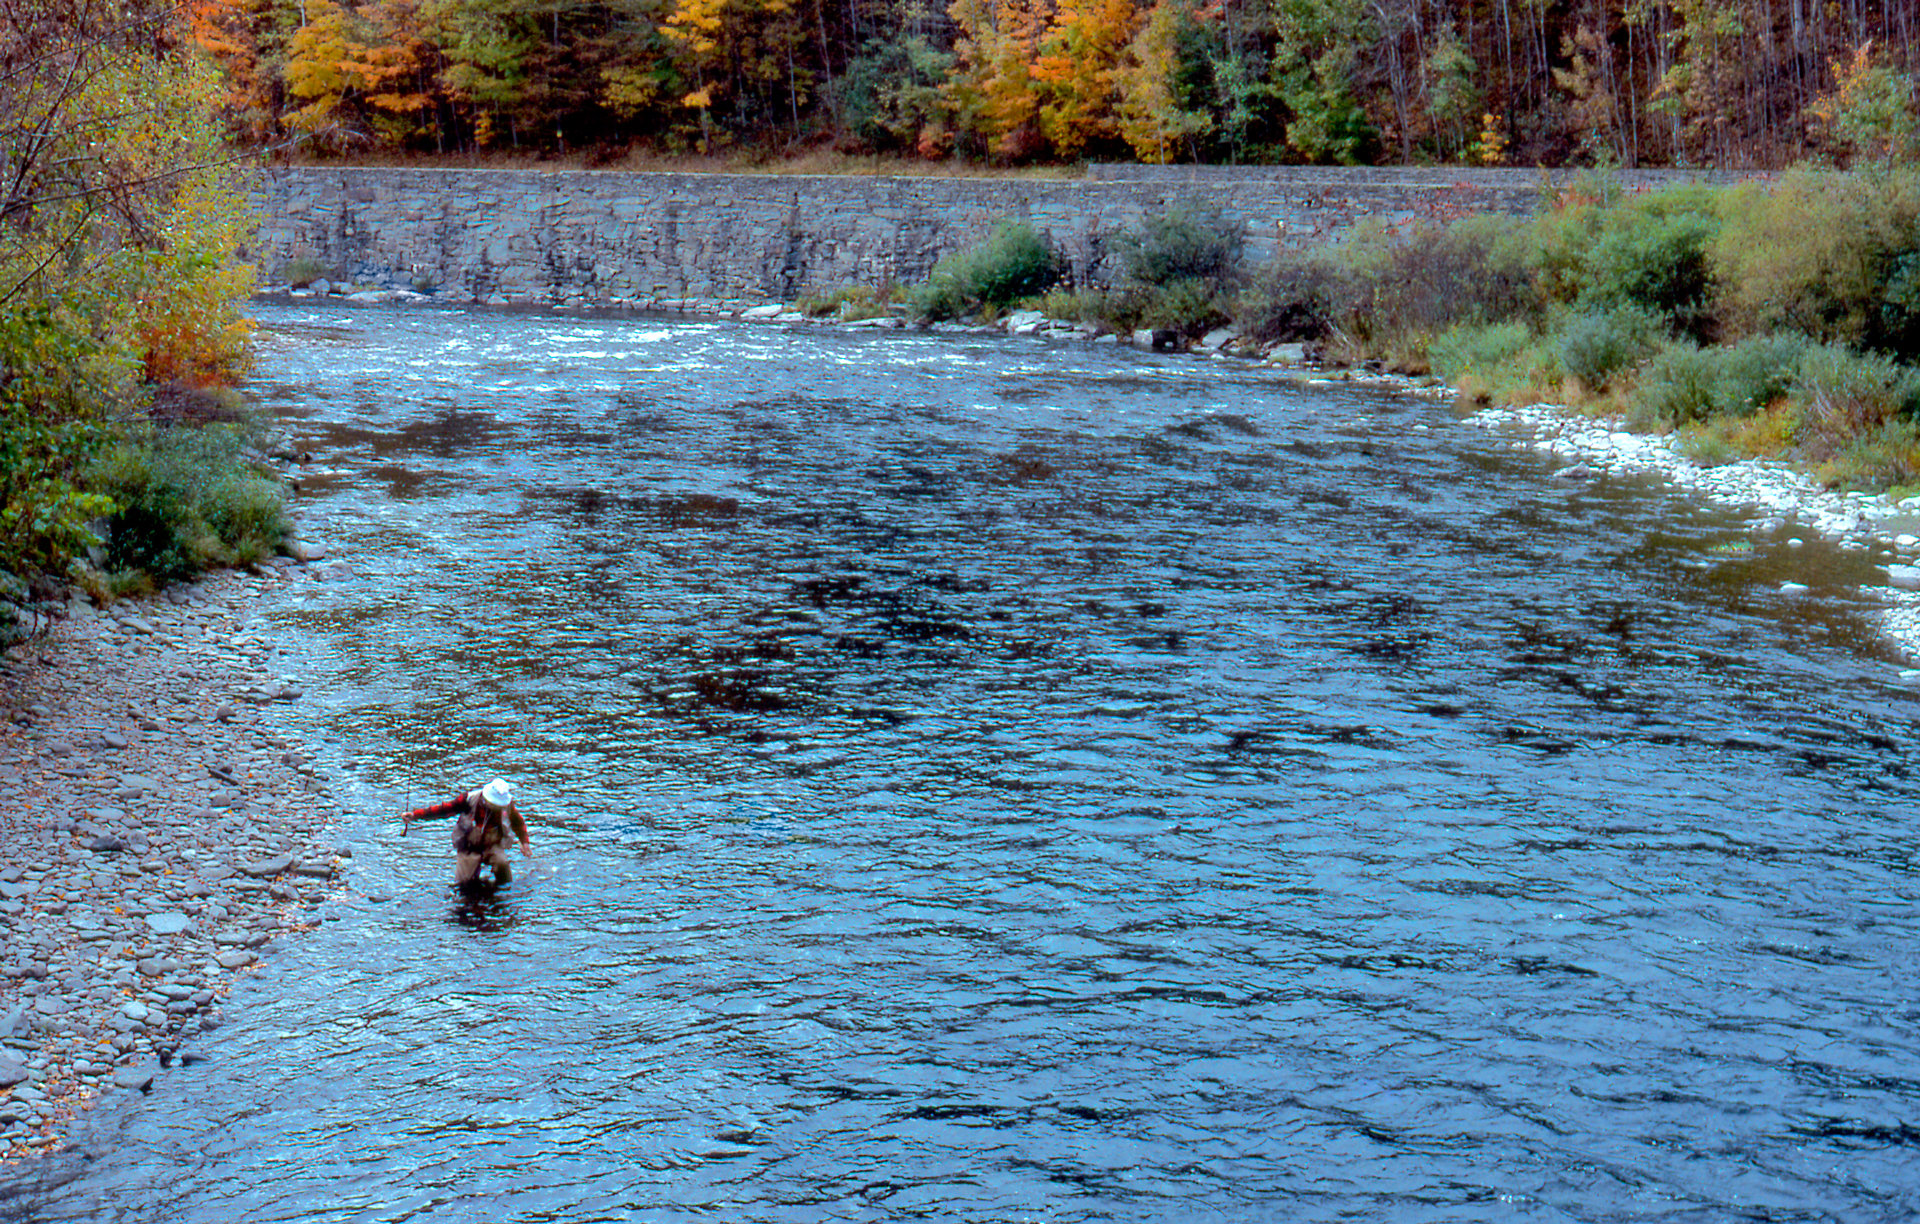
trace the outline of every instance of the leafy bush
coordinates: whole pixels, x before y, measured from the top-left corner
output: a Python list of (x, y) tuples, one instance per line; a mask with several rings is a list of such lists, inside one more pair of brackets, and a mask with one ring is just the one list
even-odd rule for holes
[(289, 261), (283, 270), (282, 276), (289, 287), (297, 289), (307, 288), (316, 281), (329, 275), (329, 269), (325, 263), (311, 256), (300, 256)]
[(1889, 421), (1872, 431), (1849, 438), (1832, 456), (1817, 465), (1817, 474), (1831, 487), (1871, 491), (1912, 485), (1920, 481), (1920, 423), (1904, 418)]
[(1434, 370), (1445, 378), (1454, 379), (1470, 373), (1487, 373), (1510, 361), (1528, 348), (1533, 338), (1523, 323), (1499, 323), (1462, 326), (1450, 330), (1434, 341), (1430, 353)]
[(1807, 364), (1824, 351), (1803, 337), (1785, 334), (1752, 338), (1730, 347), (1698, 348), (1687, 342), (1675, 342), (1662, 347), (1648, 364), (1633, 393), (1636, 423), (1667, 428), (1720, 418), (1748, 418), (1792, 395), (1797, 398)]
[(1910, 237), (1911, 249), (1891, 257), (1881, 300), (1876, 347), (1910, 363), (1920, 362), (1920, 225)]
[(1003, 308), (1021, 299), (1044, 292), (1058, 280), (1061, 265), (1045, 239), (1028, 223), (1002, 223), (982, 243), (940, 258), (927, 282), (912, 294), (913, 307), (921, 317), (931, 320), (956, 318), (979, 311)]
[(1258, 342), (1318, 341), (1327, 337), (1349, 315), (1357, 296), (1356, 276), (1328, 253), (1286, 253), (1259, 269), (1234, 303), (1233, 313), (1242, 331)]
[(281, 483), (257, 470), (245, 459), (246, 439), (239, 429), (218, 424), (201, 428), (149, 429), (129, 435), (105, 450), (89, 469), (89, 484), (114, 500), (106, 544), (109, 569), (143, 570), (162, 580), (185, 576), (211, 565), (238, 563), (271, 555), (288, 531)]
[(1565, 375), (1554, 344), (1538, 339), (1523, 322), (1464, 325), (1451, 329), (1434, 340), (1427, 351), (1433, 370), (1455, 385), (1463, 396), (1471, 400), (1511, 403), (1541, 399), (1559, 385)]
[(1790, 172), (1772, 186), (1749, 185), (1730, 191), (1725, 203), (1726, 223), (1711, 251), (1729, 326), (1743, 336), (1775, 328), (1801, 332), (1822, 341), (1914, 356), (1920, 312), (1920, 266), (1913, 258), (1920, 253), (1920, 170), (1872, 176), (1838, 174), (1802, 168)]
[(1333, 251), (1283, 256), (1261, 269), (1238, 301), (1236, 315), (1242, 327), (1261, 341), (1334, 338), (1357, 355), (1395, 355), (1404, 365), (1426, 350), (1429, 340), (1451, 329), (1504, 320), (1534, 321), (1539, 315), (1539, 296), (1513, 219), (1486, 215), (1396, 234), (1378, 226), (1362, 227)]
[(1092, 290), (1054, 289), (1044, 295), (1038, 307), (1049, 319), (1079, 322), (1097, 323), (1109, 319), (1109, 305), (1104, 294)]
[(1800, 432), (1798, 409), (1788, 402), (1782, 401), (1749, 417), (1720, 417), (1685, 427), (1680, 431), (1679, 445), (1682, 452), (1705, 467), (1738, 459), (1777, 458), (1792, 452)]
[(1806, 457), (1819, 460), (1846, 452), (1858, 439), (1885, 439), (1889, 425), (1912, 422), (1920, 413), (1920, 372), (1881, 356), (1858, 354), (1837, 345), (1811, 349), (1804, 357), (1791, 394), (1798, 405)]
[(1187, 278), (1160, 285), (1137, 289), (1123, 296), (1116, 320), (1131, 329), (1144, 328), (1176, 331), (1190, 337), (1198, 336), (1228, 321), (1227, 297), (1216, 284), (1196, 278)]
[(1194, 337), (1229, 319), (1232, 295), (1241, 281), (1244, 234), (1213, 206), (1182, 203), (1142, 219), (1137, 226), (1114, 236), (1111, 244), (1120, 262), (1120, 291), (1108, 304), (1108, 321), (1124, 328), (1146, 327), (1175, 330)]
[(1678, 333), (1703, 340), (1712, 334), (1711, 279), (1707, 251), (1721, 225), (1708, 200), (1698, 194), (1699, 188), (1661, 193), (1613, 211), (1588, 255), (1587, 284), (1578, 301), (1582, 306), (1607, 308), (1636, 307), (1656, 312)]
[(1123, 282), (1131, 285), (1162, 286), (1194, 280), (1222, 285), (1238, 281), (1245, 239), (1241, 226), (1228, 221), (1216, 206), (1181, 202), (1142, 219), (1138, 226), (1115, 236), (1112, 246), (1120, 256)]
[(1622, 373), (1630, 370), (1660, 347), (1663, 329), (1659, 320), (1647, 310), (1635, 307), (1622, 307), (1603, 312), (1574, 314), (1563, 321), (1557, 333), (1558, 354), (1565, 370), (1588, 389), (1599, 391), (1609, 388)]
[(100, 543), (87, 524), (110, 508), (109, 502), (86, 491), (78, 480), (78, 472), (101, 443), (103, 413), (120, 404), (127, 377), (128, 355), (91, 335), (92, 310), (84, 295), (69, 293), (59, 300), (0, 308), (0, 573), (26, 579), (39, 572), (70, 577), (85, 550)]
[(1648, 362), (1632, 393), (1629, 422), (1638, 428), (1666, 428), (1709, 419), (1715, 415), (1720, 362), (1714, 350), (1702, 349), (1688, 341), (1670, 341), (1660, 347)]
[(1719, 377), (1715, 408), (1716, 414), (1740, 417), (1750, 416), (1785, 398), (1795, 386), (1805, 361), (1819, 347), (1805, 337), (1790, 332), (1749, 338), (1721, 351)]

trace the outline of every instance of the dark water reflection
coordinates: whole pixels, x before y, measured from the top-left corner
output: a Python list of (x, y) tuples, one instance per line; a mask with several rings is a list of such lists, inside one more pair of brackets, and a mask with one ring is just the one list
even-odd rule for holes
[[(1733, 561), (1711, 552), (1747, 525), (1634, 478), (1570, 481), (1433, 406), (1366, 392), (1292, 390), (1259, 371), (1082, 347), (628, 321), (272, 309), (263, 383), (339, 473), (304, 485), (336, 555), (269, 610), (309, 699), (291, 715), (343, 773), (363, 897), (272, 959), (195, 1066), (164, 1075), (142, 1105), (95, 1115), (88, 1164), (50, 1198), (50, 1220), (617, 1220), (1896, 1219), (1920, 1211), (1920, 975), (1915, 971), (1913, 704), (1872, 624), (1854, 556), (1768, 537)], [(387, 815), (498, 772), (519, 782), (539, 853), (490, 899), (453, 894), (443, 828), (401, 839)], [(1819, 599), (1778, 595), (1784, 577), (1815, 585)]]

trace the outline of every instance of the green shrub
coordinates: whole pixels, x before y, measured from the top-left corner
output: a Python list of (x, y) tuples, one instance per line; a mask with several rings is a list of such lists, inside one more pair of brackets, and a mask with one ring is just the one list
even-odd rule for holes
[(1060, 262), (1043, 237), (1027, 223), (1001, 223), (982, 243), (939, 259), (928, 280), (913, 293), (912, 303), (919, 316), (933, 321), (954, 318), (984, 310), (1001, 309), (1027, 297), (1037, 295), (1049, 289), (1059, 278)]
[(1357, 297), (1356, 280), (1351, 271), (1326, 252), (1297, 253), (1288, 252), (1259, 269), (1234, 302), (1232, 310), (1241, 330), (1259, 343), (1314, 341), (1325, 339), (1350, 312)]
[(1540, 299), (1517, 222), (1504, 216), (1482, 216), (1397, 234), (1378, 225), (1359, 227), (1344, 243), (1330, 251), (1283, 255), (1259, 271), (1236, 303), (1235, 316), (1244, 330), (1262, 341), (1337, 338), (1357, 356), (1396, 356), (1403, 359), (1426, 350), (1429, 340), (1451, 329), (1508, 320), (1531, 324), (1540, 317)]
[(1498, 323), (1456, 327), (1436, 338), (1430, 349), (1430, 359), (1435, 372), (1452, 381), (1473, 374), (1485, 376), (1508, 364), (1530, 347), (1533, 338), (1525, 325), (1520, 323)]
[(1053, 289), (1043, 296), (1037, 308), (1050, 319), (1075, 322), (1099, 323), (1109, 321), (1109, 306), (1105, 295), (1090, 289)]
[(1632, 391), (1629, 422), (1638, 428), (1668, 428), (1714, 417), (1720, 364), (1714, 350), (1705, 350), (1687, 341), (1671, 341), (1662, 345), (1651, 357)]
[(305, 288), (329, 274), (328, 266), (319, 260), (310, 256), (299, 256), (288, 262), (283, 271), (284, 280), (290, 288)]
[(1858, 439), (1884, 439), (1888, 425), (1911, 421), (1920, 414), (1920, 372), (1879, 355), (1863, 355), (1836, 345), (1811, 349), (1802, 360), (1791, 394), (1799, 410), (1803, 443), (1808, 459), (1821, 460), (1846, 452)]
[(1920, 225), (1910, 238), (1911, 249), (1893, 256), (1888, 262), (1888, 271), (1881, 298), (1878, 333), (1871, 346), (1889, 353), (1910, 364), (1920, 362)]
[(111, 570), (143, 570), (162, 580), (186, 576), (209, 566), (255, 560), (273, 553), (288, 531), (281, 483), (257, 470), (245, 459), (246, 438), (240, 429), (219, 425), (198, 428), (147, 429), (123, 437), (96, 458), (87, 476), (90, 486), (112, 498), (117, 508), (110, 518), (106, 544), (107, 565)]
[(1715, 414), (1739, 417), (1750, 416), (1787, 396), (1797, 383), (1804, 361), (1819, 347), (1805, 337), (1790, 332), (1751, 337), (1721, 351), (1719, 377), (1715, 400)]
[(1774, 185), (1749, 184), (1728, 193), (1725, 200), (1726, 223), (1711, 251), (1729, 326), (1740, 336), (1773, 329), (1795, 330), (1822, 341), (1913, 356), (1920, 305), (1914, 257), (1920, 250), (1920, 170), (1864, 177), (1802, 168), (1787, 173)]
[(1161, 285), (1139, 287), (1123, 295), (1115, 318), (1130, 329), (1145, 328), (1177, 331), (1189, 337), (1197, 337), (1230, 320), (1225, 295), (1215, 284), (1196, 278), (1188, 278)]
[(1675, 333), (1704, 341), (1714, 333), (1712, 282), (1708, 251), (1721, 226), (1712, 195), (1704, 188), (1686, 186), (1632, 198), (1604, 215), (1594, 242), (1584, 256), (1583, 285), (1575, 301), (1582, 309), (1635, 307), (1657, 313)]
[(1111, 243), (1120, 263), (1119, 291), (1106, 302), (1107, 321), (1124, 329), (1143, 327), (1175, 330), (1194, 337), (1230, 319), (1234, 293), (1242, 280), (1243, 233), (1238, 225), (1230, 222), (1213, 206), (1182, 203), (1142, 219), (1137, 226), (1114, 236)]
[(1628, 306), (1602, 312), (1573, 314), (1564, 320), (1557, 331), (1556, 343), (1563, 368), (1588, 388), (1597, 391), (1609, 388), (1622, 373), (1630, 370), (1658, 349), (1664, 330), (1659, 319), (1645, 309)]
[(1215, 206), (1183, 202), (1170, 206), (1160, 213), (1144, 217), (1137, 226), (1115, 236), (1111, 244), (1120, 258), (1122, 282), (1138, 286), (1167, 286), (1192, 280), (1225, 286), (1239, 280), (1245, 238), (1241, 226), (1229, 222)]
[(1459, 326), (1433, 339), (1426, 352), (1433, 371), (1447, 379), (1466, 399), (1485, 402), (1518, 403), (1537, 401), (1554, 395), (1566, 376), (1553, 341), (1536, 337), (1524, 323), (1511, 322)]
[(28, 578), (38, 574), (74, 577), (88, 548), (99, 545), (89, 523), (112, 507), (106, 500), (86, 490), (78, 472), (99, 448), (106, 431), (100, 417), (124, 405), (131, 363), (93, 335), (93, 319), (98, 317), (81, 294), (74, 293), (65, 300), (21, 305), (0, 303), (0, 574)]
[(1806, 364), (1825, 351), (1802, 336), (1784, 334), (1751, 338), (1731, 347), (1699, 348), (1685, 341), (1665, 345), (1651, 358), (1633, 391), (1636, 424), (1670, 427), (1719, 419), (1750, 417), (1791, 394), (1797, 396)]
[(1903, 418), (1888, 421), (1875, 430), (1848, 438), (1831, 457), (1817, 465), (1817, 474), (1828, 486), (1874, 492), (1920, 483), (1920, 423)]

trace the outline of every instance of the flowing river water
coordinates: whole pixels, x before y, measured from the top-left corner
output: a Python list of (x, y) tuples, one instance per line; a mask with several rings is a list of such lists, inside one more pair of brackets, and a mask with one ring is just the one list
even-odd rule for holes
[[(306, 698), (283, 715), (335, 775), (358, 890), (249, 979), (195, 1064), (163, 1073), (150, 1097), (101, 1106), (78, 1131), (85, 1166), (47, 1194), (44, 1219), (108, 1221), (1884, 1220), (1920, 1211), (1920, 991), (1913, 693), (1873, 625), (1862, 556), (1764, 531), (1638, 475), (1572, 480), (1445, 406), (1374, 390), (1298, 387), (1256, 368), (1068, 343), (700, 322), (269, 306), (259, 389), (316, 452), (299, 503), (333, 558), (264, 610)], [(443, 823), (401, 836), (395, 813), (499, 774), (517, 783), (537, 853), (492, 897), (455, 895)]]

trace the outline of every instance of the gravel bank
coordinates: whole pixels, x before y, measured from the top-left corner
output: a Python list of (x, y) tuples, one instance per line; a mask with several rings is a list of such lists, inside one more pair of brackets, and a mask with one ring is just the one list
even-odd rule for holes
[(267, 673), (267, 641), (248, 624), (254, 596), (273, 583), (329, 578), (329, 568), (280, 561), (174, 588), (155, 598), (98, 609), (77, 600), (46, 634), (0, 659), (0, 932), (0, 1146), (10, 1158), (58, 1146), (64, 1123), (102, 1094), (143, 1090), (177, 1060), (192, 1060), (192, 1036), (219, 1023), (219, 1005), (236, 978), (271, 952), (276, 937), (311, 926), (351, 856), (328, 837), (338, 808), (303, 751), (270, 728), (266, 708), (302, 696), (297, 687)]

